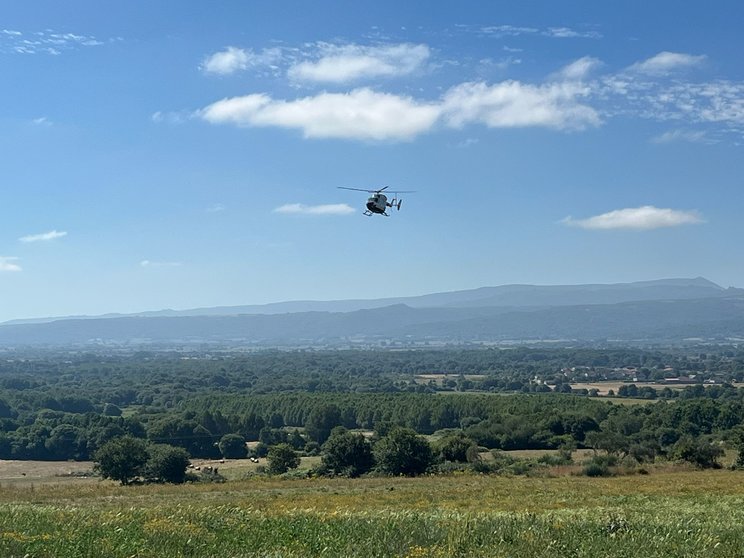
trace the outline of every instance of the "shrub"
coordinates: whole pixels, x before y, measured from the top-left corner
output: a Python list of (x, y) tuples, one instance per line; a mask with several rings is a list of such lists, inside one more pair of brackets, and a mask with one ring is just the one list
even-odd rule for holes
[(615, 455), (595, 455), (585, 463), (581, 473), (590, 477), (603, 477), (612, 476), (615, 474), (611, 467), (615, 467), (619, 461)]

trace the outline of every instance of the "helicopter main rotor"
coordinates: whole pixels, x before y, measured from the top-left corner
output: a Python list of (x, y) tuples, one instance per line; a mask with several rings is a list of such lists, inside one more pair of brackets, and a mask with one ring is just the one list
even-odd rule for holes
[[(365, 192), (374, 194), (383, 192), (389, 188), (389, 186), (385, 186), (379, 189), (364, 189), (345, 187), (337, 187), (340, 189)], [(393, 194), (406, 193), (413, 193), (416, 191), (395, 190)]]

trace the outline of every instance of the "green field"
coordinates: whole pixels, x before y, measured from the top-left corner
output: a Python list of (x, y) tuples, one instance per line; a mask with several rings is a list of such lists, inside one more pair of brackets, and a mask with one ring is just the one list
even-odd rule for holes
[(272, 557), (499, 556), (528, 557), (667, 556), (741, 557), (744, 547), (744, 473), (723, 470), (710, 472), (657, 470), (648, 475), (599, 479), (571, 476), (528, 478), (464, 474), (445, 477), (288, 480), (261, 478), (216, 484), (120, 487), (111, 482), (61, 483), (57, 485), (5, 484), (0, 491), (0, 557), (63, 557), (106, 556), (117, 557), (236, 556)]

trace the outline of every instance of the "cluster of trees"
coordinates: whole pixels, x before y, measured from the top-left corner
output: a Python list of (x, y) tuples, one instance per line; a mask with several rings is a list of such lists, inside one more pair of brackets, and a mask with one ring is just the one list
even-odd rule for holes
[(141, 439), (130, 436), (124, 436), (110, 440), (97, 450), (95, 456), (96, 463), (95, 468), (103, 477), (119, 481), (124, 485), (128, 485), (135, 479), (142, 478), (152, 482), (184, 483), (186, 476), (186, 470), (189, 464), (189, 455), (184, 449), (162, 444), (149, 444)]
[[(432, 447), (427, 440), (410, 429), (399, 427), (393, 427), (383, 435), (377, 433), (372, 438), (336, 426), (322, 446), (322, 462), (312, 473), (320, 475), (355, 477), (374, 471), (382, 474), (414, 476), (425, 472), (436, 462), (473, 462), (479, 460), (478, 449), (474, 441), (460, 434), (448, 436)], [(109, 478), (127, 485), (138, 478), (150, 482), (164, 482), (179, 483), (184, 482), (189, 459), (187, 452), (181, 448), (159, 444), (149, 444), (144, 440), (128, 436), (108, 440), (95, 454), (96, 468), (104, 478)], [(290, 444), (280, 443), (267, 448), (268, 474), (282, 474), (300, 465), (300, 454)]]

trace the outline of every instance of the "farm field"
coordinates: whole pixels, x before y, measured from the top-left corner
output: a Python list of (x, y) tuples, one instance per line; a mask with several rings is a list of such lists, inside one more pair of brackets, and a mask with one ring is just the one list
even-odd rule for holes
[(339, 557), (490, 556), (660, 556), (740, 557), (744, 542), (744, 473), (731, 471), (658, 470), (649, 475), (599, 479), (571, 476), (526, 478), (468, 474), (417, 478), (313, 479), (296, 480), (260, 478), (215, 484), (122, 487), (107, 481), (38, 486), (5, 484), (0, 492), (0, 556), (83, 556), (146, 557), (209, 556)]

